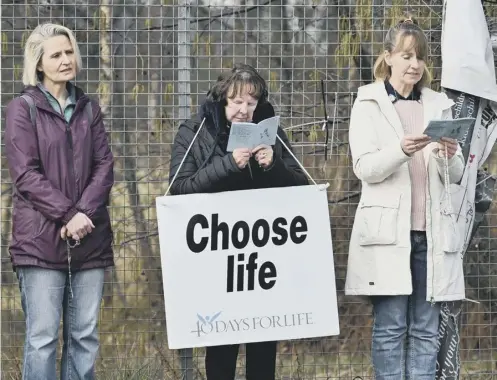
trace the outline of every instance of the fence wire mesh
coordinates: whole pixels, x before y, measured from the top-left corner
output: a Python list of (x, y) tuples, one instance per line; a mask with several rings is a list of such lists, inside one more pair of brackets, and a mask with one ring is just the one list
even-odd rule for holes
[[(270, 97), (299, 157), (312, 176), (319, 182), (329, 181), (329, 201), (336, 270), (341, 332), (339, 337), (280, 342), (278, 348), (277, 379), (334, 379), (373, 378), (370, 363), (371, 307), (362, 300), (344, 296), (347, 248), (361, 185), (351, 170), (347, 131), (351, 106), (358, 86), (372, 81), (372, 64), (380, 49), (385, 31), (408, 11), (416, 16), (429, 37), (431, 54), (428, 64), (434, 76), (433, 88), (440, 89), (442, 0), (259, 0), (201, 0), (194, 2), (175, 0), (76, 0), (3, 0), (1, 28), (1, 107), (21, 91), (22, 55), (27, 36), (38, 23), (49, 21), (61, 23), (75, 31), (83, 58), (83, 69), (76, 82), (101, 103), (114, 154), (116, 182), (112, 192), (110, 209), (114, 231), (116, 266), (107, 272), (99, 325), (101, 344), (98, 368), (98, 379), (204, 379), (204, 349), (173, 351), (167, 348), (155, 206), (155, 197), (163, 195), (167, 187), (171, 143), (180, 121), (194, 112), (221, 71), (238, 61), (254, 65), (268, 81)], [(497, 375), (497, 209), (491, 207), (466, 256), (467, 298), (476, 299), (481, 303), (465, 303), (462, 331), (462, 379), (494, 379)], [(20, 379), (24, 331), (24, 323), (17, 280), (11, 268), (8, 250), (11, 226), (11, 184), (3, 154), (1, 168), (1, 315), (2, 379)], [(239, 354), (238, 379), (244, 379), (244, 350)], [(497, 175), (496, 159), (492, 155), (488, 161), (488, 171)], [(485, 4), (489, 21), (497, 14), (495, 5)]]

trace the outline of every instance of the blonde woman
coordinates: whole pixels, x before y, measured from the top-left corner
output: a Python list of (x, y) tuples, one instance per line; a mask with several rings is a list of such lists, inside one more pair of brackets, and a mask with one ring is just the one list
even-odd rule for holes
[(463, 176), (464, 161), (457, 141), (445, 138), (440, 142), (434, 143), (423, 132), (430, 120), (451, 118), (452, 103), (446, 95), (429, 89), (430, 77), (426, 64), (428, 57), (428, 42), (424, 33), (411, 17), (400, 22), (389, 30), (385, 38), (384, 49), (373, 68), (377, 82), (360, 88), (352, 111), (349, 137), (354, 171), (362, 183), (362, 192), (355, 219), (350, 244), (345, 294), (370, 296), (374, 311), (372, 357), (376, 380), (431, 380), (435, 379), (440, 306), (439, 301), (464, 299), (464, 282), (461, 258), (458, 252), (456, 235), (452, 234), (450, 206), (446, 191)]
[(63, 317), (63, 341), (61, 379), (94, 379), (94, 367), (98, 349), (97, 323), (103, 288), (104, 268), (113, 265), (112, 236), (109, 214), (106, 207), (113, 182), (113, 157), (108, 144), (100, 107), (71, 82), (81, 68), (82, 61), (73, 33), (62, 25), (44, 24), (34, 29), (26, 43), (25, 49), (23, 82), (25, 87), (21, 95), (10, 102), (6, 110), (5, 148), (7, 161), (14, 187), (13, 202), (12, 240), (10, 246), (12, 263), (18, 277), (26, 327), (22, 380), (56, 379), (56, 359), (59, 324)]

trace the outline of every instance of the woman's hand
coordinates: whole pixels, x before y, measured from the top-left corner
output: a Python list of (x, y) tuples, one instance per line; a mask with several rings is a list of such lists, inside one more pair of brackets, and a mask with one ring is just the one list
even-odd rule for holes
[(79, 240), (83, 238), (93, 230), (94, 226), (92, 222), (84, 213), (78, 212), (67, 224), (67, 225), (62, 228), (61, 233), (61, 237), (63, 237), (63, 231), (65, 238), (71, 238), (74, 240)]
[(265, 145), (260, 145), (258, 146), (252, 150), (252, 154), (255, 154), (255, 159), (263, 169), (268, 167), (272, 164), (273, 160), (273, 150), (271, 146)]
[(426, 135), (405, 135), (401, 141), (401, 147), (405, 154), (409, 156), (423, 149), (431, 142), (431, 138)]
[(60, 236), (62, 240), (66, 240), (67, 238), (67, 229), (65, 225), (64, 225), (61, 230), (60, 232)]
[(454, 139), (443, 137), (442, 137), (440, 142), (438, 144), (438, 156), (441, 158), (445, 157), (447, 151), (447, 158), (450, 159), (456, 154), (459, 144), (458, 146), (458, 141)]
[(250, 149), (246, 148), (238, 148), (234, 150), (232, 154), (238, 168), (240, 169), (244, 169), (248, 163), (250, 158), (252, 155)]

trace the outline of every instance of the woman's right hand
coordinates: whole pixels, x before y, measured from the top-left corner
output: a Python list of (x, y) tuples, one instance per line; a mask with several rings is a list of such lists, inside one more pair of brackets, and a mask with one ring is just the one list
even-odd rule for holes
[(75, 240), (80, 240), (92, 231), (94, 227), (95, 227), (90, 218), (89, 218), (83, 213), (79, 212), (66, 224), (66, 236), (71, 238)]
[(238, 148), (234, 150), (232, 154), (238, 168), (241, 169), (245, 168), (248, 163), (250, 158), (252, 154), (250, 149), (246, 148)]
[(426, 135), (405, 135), (401, 141), (401, 147), (403, 151), (406, 155), (410, 156), (419, 151), (425, 148), (431, 142), (431, 138)]

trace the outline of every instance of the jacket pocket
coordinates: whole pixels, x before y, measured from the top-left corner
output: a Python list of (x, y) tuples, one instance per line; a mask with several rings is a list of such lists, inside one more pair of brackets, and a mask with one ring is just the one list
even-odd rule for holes
[(40, 218), (41, 214), (37, 211), (30, 207), (23, 204), (14, 205), (12, 220), (13, 239), (21, 242), (30, 240), (37, 235), (40, 228)]
[(393, 197), (386, 194), (375, 194), (375, 196), (363, 196), (359, 205), (358, 222), (358, 229), (359, 243), (361, 246), (372, 245), (394, 245), (398, 243), (397, 232), (398, 217), (400, 205), (400, 195)]
[(468, 202), (466, 198), (466, 188), (457, 184), (452, 184), (449, 186), (450, 198), (449, 198), (445, 189), (440, 202), (440, 234), (443, 251), (447, 253), (457, 253), (462, 250), (468, 231), (473, 214), (472, 208), (468, 206)]

